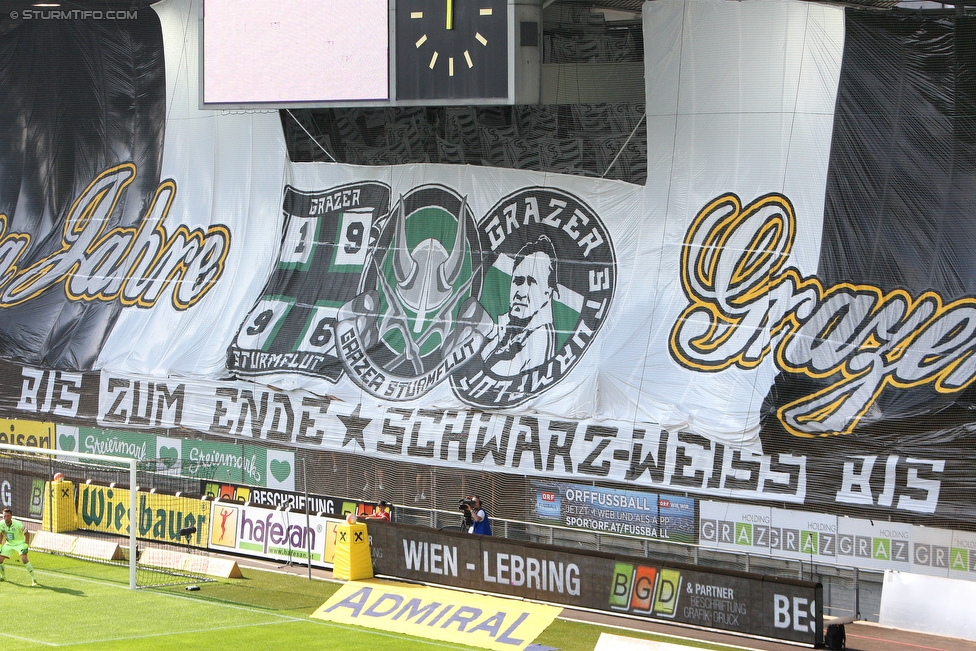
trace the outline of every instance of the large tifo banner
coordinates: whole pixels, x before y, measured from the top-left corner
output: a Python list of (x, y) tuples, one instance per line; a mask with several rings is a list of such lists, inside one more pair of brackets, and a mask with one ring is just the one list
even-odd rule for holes
[(889, 14), (787, 0), (658, 0), (644, 5), (648, 177), (646, 185), (521, 170), (422, 164), (381, 167), (290, 163), (278, 113), (199, 110), (199, 2), (164, 0), (123, 21), (19, 21), (1, 36), (5, 56), (0, 67), (0, 216), (0, 409), (6, 417), (113, 430), (183, 427), (213, 434), (459, 468), (513, 472), (548, 480), (612, 483), (623, 490), (698, 496), (962, 530), (976, 522), (973, 381), (976, 377), (976, 108), (976, 17), (933, 13)]
[(369, 523), (369, 531), (374, 570), (379, 574), (460, 588), (605, 611), (625, 613), (664, 622), (675, 622), (813, 644), (822, 640), (822, 587), (819, 583), (762, 576), (659, 561), (548, 546), (481, 536), (474, 538), (463, 534), (390, 523)]

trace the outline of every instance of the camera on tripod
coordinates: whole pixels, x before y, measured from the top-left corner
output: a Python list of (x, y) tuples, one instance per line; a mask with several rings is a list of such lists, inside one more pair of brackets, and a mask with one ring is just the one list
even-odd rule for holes
[(459, 500), (458, 505), (458, 509), (461, 511), (466, 511), (474, 507), (475, 503), (473, 499), (464, 498)]

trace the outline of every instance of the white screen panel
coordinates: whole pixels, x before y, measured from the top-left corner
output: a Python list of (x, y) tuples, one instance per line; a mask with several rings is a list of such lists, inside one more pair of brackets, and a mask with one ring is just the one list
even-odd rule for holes
[(274, 103), (374, 100), (389, 98), (388, 69), (389, 25), (387, 0), (290, 0), (286, 2), (268, 2), (264, 0), (206, 0), (204, 6), (203, 103), (211, 104)]

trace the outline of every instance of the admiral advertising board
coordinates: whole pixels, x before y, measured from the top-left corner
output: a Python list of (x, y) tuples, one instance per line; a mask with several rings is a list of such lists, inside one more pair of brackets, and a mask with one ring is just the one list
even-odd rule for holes
[(378, 574), (503, 595), (612, 612), (622, 612), (661, 621), (669, 621), (811, 644), (822, 641), (822, 586), (818, 583), (700, 568), (696, 566), (511, 541), (490, 537), (438, 531), (406, 525), (370, 522), (369, 529), (374, 571)]
[(563, 609), (541, 604), (448, 590), (421, 585), (372, 579), (367, 581), (348, 581), (310, 617), (345, 624), (349, 624), (447, 642), (451, 644), (501, 651), (521, 651), (540, 647), (532, 643), (556, 618)]

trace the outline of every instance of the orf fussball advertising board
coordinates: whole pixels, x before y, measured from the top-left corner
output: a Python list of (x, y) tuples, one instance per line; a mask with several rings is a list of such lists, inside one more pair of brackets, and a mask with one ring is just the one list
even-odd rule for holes
[(818, 644), (822, 638), (822, 587), (819, 583), (779, 578), (595, 552), (571, 550), (555, 547), (390, 523), (370, 522), (368, 526), (375, 570), (377, 574), (580, 607), (811, 644)]

